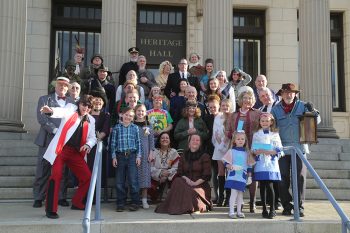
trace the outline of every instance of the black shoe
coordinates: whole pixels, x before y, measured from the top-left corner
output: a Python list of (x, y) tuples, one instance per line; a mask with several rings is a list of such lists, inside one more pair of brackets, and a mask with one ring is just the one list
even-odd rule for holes
[(305, 216), (304, 212), (304, 208), (299, 208), (299, 215), (300, 217), (304, 217)]
[(139, 206), (135, 204), (130, 204), (129, 209), (131, 211), (137, 211), (139, 208)]
[(271, 219), (275, 218), (276, 216), (276, 211), (270, 211), (269, 215), (268, 213), (268, 218)]
[(117, 212), (123, 212), (125, 210), (124, 206), (117, 206), (116, 211)]
[(33, 204), (33, 208), (38, 208), (42, 207), (42, 200), (35, 200)]
[(85, 210), (85, 208), (80, 208), (72, 204), (71, 209), (74, 210)]
[(59, 217), (59, 215), (55, 212), (46, 212), (46, 214), (47, 218), (54, 219), (58, 219)]
[(292, 211), (294, 208), (294, 206), (293, 205), (289, 203), (290, 204), (287, 204), (284, 208), (282, 212), (282, 215), (288, 216), (292, 215)]
[(58, 205), (62, 206), (63, 207), (68, 207), (69, 206), (69, 202), (65, 199), (61, 199), (58, 201)]
[(269, 214), (267, 210), (265, 210), (267, 209), (263, 210), (262, 215), (263, 218), (268, 218), (269, 216)]
[(256, 207), (255, 203), (250, 203), (250, 213), (255, 213)]
[(223, 197), (219, 197), (219, 200), (218, 198), (216, 205), (217, 203), (217, 207), (222, 207), (223, 205), (224, 198)]

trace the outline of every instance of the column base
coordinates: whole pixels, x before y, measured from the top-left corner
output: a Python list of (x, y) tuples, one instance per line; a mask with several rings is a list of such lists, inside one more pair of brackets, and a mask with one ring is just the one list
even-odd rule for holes
[(317, 134), (318, 138), (332, 138), (339, 139), (339, 137), (336, 133), (336, 130), (332, 127), (318, 127), (317, 130)]
[(1, 122), (0, 120), (0, 132), (6, 132), (23, 133), (27, 133), (27, 132), (24, 128), (24, 124), (21, 122), (13, 122), (5, 121)]

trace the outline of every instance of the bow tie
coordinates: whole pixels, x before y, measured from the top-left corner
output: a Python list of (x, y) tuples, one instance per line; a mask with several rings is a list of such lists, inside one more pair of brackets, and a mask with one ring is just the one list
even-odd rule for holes
[(66, 97), (65, 96), (61, 97), (59, 96), (57, 97), (59, 101), (60, 99), (65, 100), (66, 100)]

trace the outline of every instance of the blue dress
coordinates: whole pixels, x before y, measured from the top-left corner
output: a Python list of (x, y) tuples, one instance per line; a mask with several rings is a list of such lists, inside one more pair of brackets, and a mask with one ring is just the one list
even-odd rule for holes
[(244, 148), (242, 147), (235, 147), (230, 150), (226, 154), (223, 159), (226, 168), (227, 163), (228, 164), (234, 165), (242, 167), (242, 169), (240, 170), (234, 170), (228, 171), (227, 178), (226, 176), (225, 188), (232, 189), (233, 189), (244, 192), (245, 190), (246, 185), (247, 181), (247, 172), (251, 172), (252, 168), (248, 163), (248, 155)]
[(266, 144), (264, 145), (270, 144), (272, 149), (276, 150), (277, 154), (269, 156), (265, 156), (264, 154), (257, 155), (255, 158), (256, 162), (254, 169), (254, 175), (253, 180), (259, 181), (262, 180), (268, 180), (277, 181), (281, 180), (281, 176), (279, 166), (278, 159), (285, 154), (281, 151), (282, 147), (281, 140), (278, 132), (273, 132), (266, 130), (261, 129), (255, 133), (254, 133), (252, 141), (252, 147), (257, 144)]
[[(139, 188), (150, 188), (151, 186), (151, 164), (152, 163), (148, 162), (148, 157), (151, 150), (154, 150), (154, 136), (153, 131), (150, 126), (146, 126), (144, 122), (134, 122), (139, 128), (140, 135), (141, 149), (141, 164), (138, 168), (138, 178)], [(145, 128), (149, 128), (145, 134)]]

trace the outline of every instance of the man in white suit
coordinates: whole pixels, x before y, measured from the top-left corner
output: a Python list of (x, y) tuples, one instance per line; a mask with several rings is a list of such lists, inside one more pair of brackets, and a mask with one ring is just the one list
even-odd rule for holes
[(62, 168), (65, 163), (79, 180), (78, 188), (72, 199), (72, 209), (80, 210), (84, 210), (85, 206), (84, 199), (89, 188), (91, 173), (84, 159), (85, 155), (90, 152), (91, 148), (95, 145), (97, 141), (95, 133), (95, 121), (93, 117), (88, 114), (91, 110), (93, 97), (85, 94), (77, 103), (78, 107), (74, 104), (68, 104), (64, 107), (53, 108), (46, 105), (42, 107), (40, 111), (48, 115), (52, 118), (62, 118), (61, 123), (54, 137), (48, 147), (43, 157), (52, 165), (51, 175), (48, 182), (48, 188), (46, 200), (46, 217), (55, 219), (59, 217), (57, 213), (58, 201), (58, 194), (60, 187), (60, 181), (62, 177)]

